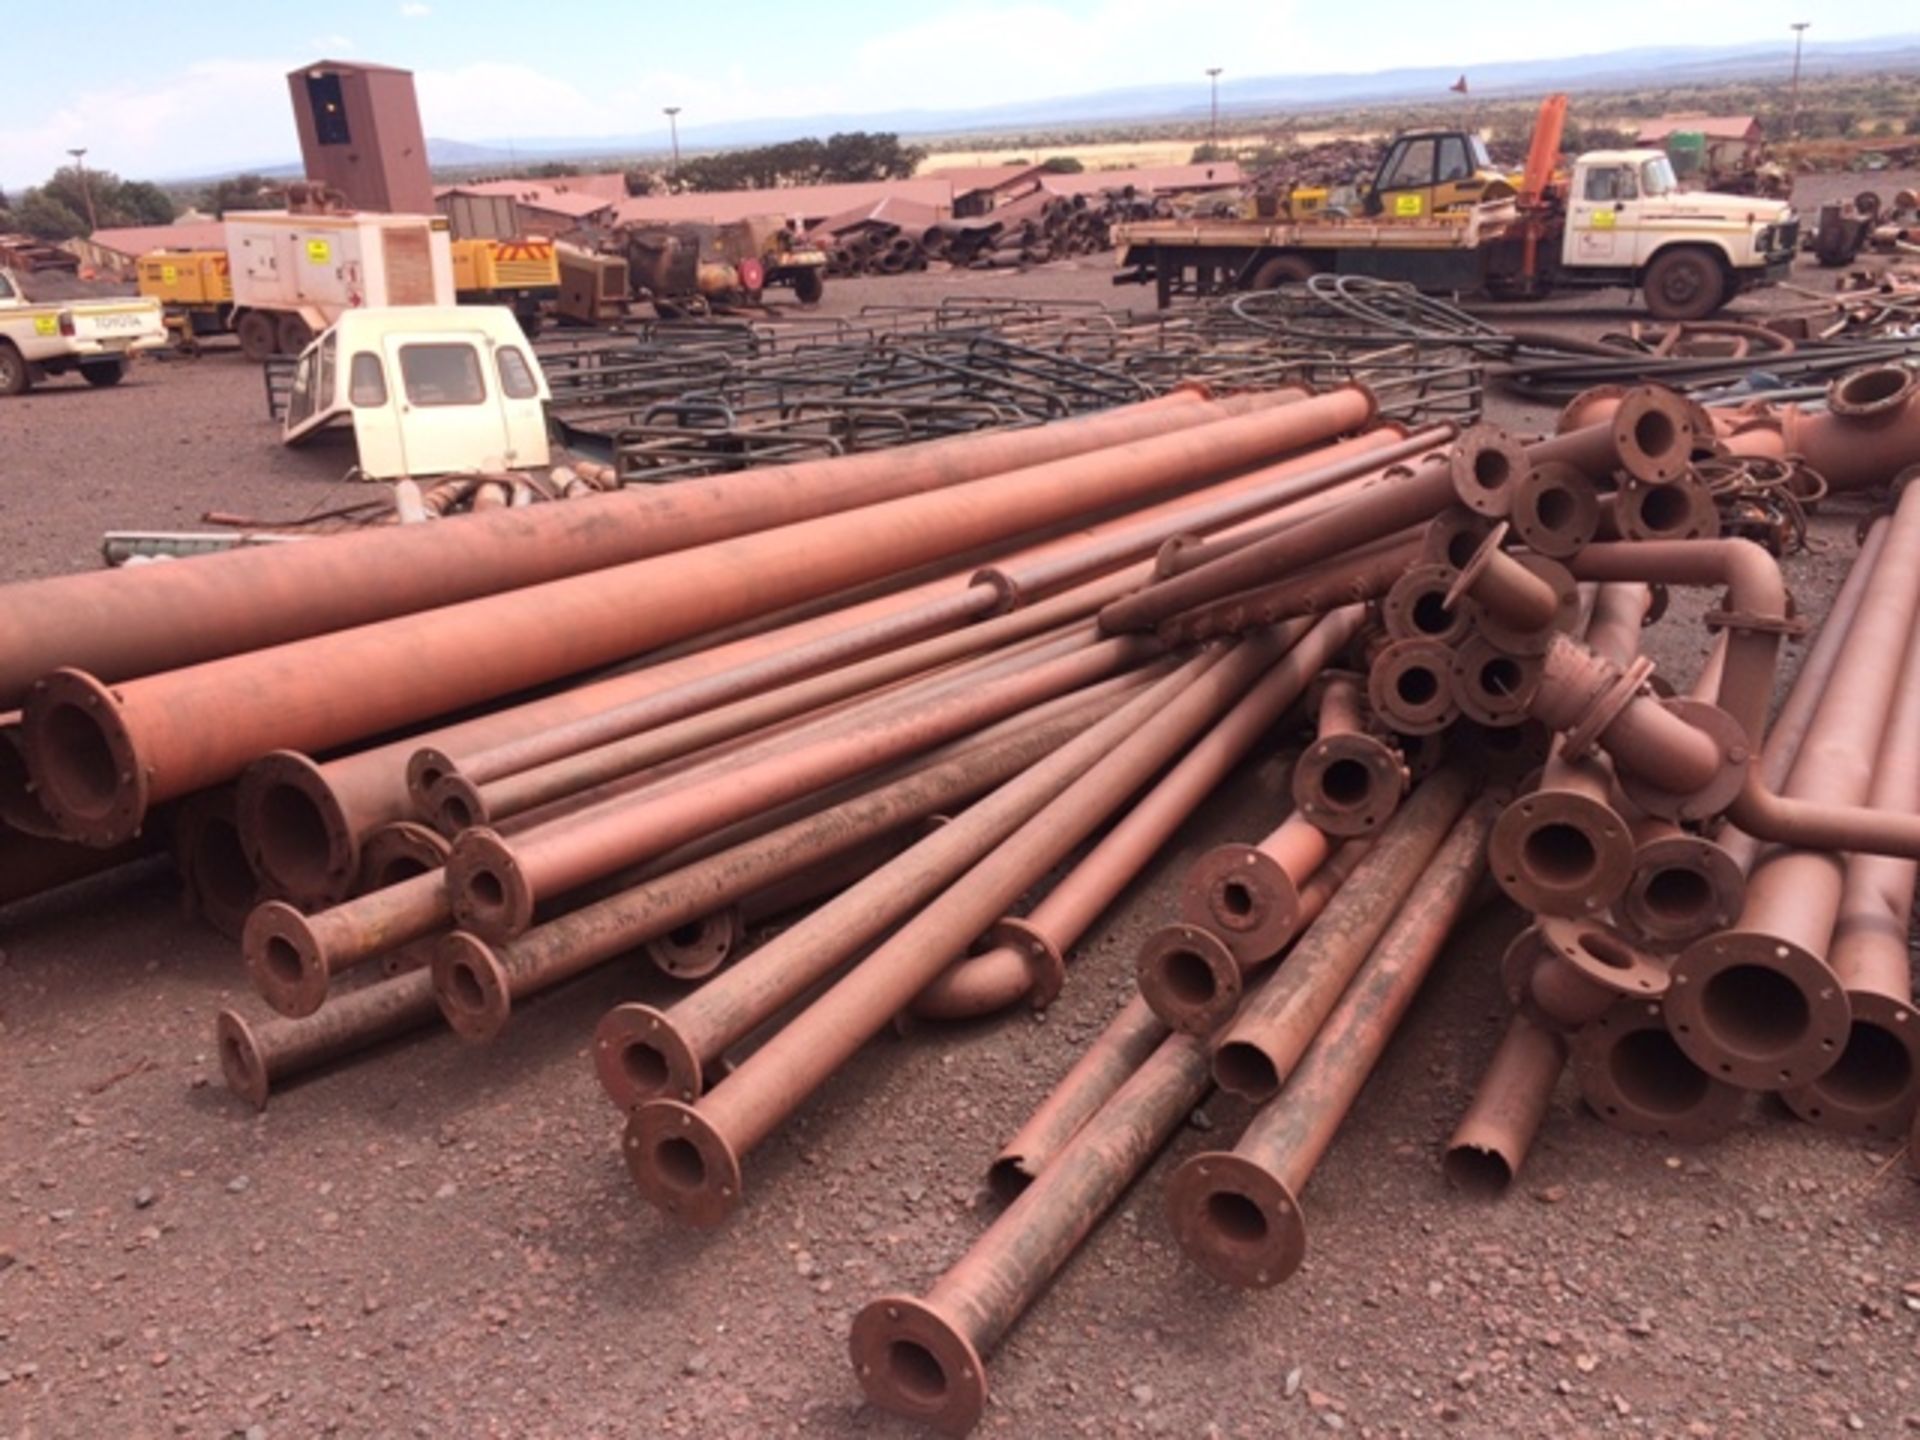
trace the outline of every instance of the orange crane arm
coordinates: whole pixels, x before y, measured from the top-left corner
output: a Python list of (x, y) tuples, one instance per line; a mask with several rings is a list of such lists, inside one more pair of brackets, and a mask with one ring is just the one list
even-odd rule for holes
[(1568, 97), (1563, 93), (1555, 93), (1543, 98), (1533, 133), (1525, 169), (1520, 199), (1523, 208), (1531, 208), (1541, 204), (1557, 164), (1568, 105)]

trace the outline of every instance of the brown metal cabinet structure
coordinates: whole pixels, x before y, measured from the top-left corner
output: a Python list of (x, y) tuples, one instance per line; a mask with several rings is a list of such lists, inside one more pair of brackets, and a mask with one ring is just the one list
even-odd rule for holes
[(288, 74), (306, 175), (342, 193), (354, 210), (425, 215), (436, 213), (426, 145), (411, 72), (389, 66), (322, 61)]

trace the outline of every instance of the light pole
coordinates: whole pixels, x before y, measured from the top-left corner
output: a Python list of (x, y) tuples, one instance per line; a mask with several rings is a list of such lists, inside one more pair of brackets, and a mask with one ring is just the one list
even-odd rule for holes
[(682, 107), (678, 106), (664, 106), (664, 113), (669, 117), (672, 153), (672, 173), (677, 177), (680, 160), (680, 156), (677, 135), (677, 116), (680, 112)]
[(1209, 145), (1214, 154), (1214, 158), (1218, 159), (1218, 77), (1222, 72), (1222, 67), (1210, 67), (1205, 71), (1210, 80), (1210, 122)]
[(1804, 31), (1809, 28), (1810, 22), (1792, 22), (1790, 27), (1795, 33), (1795, 49), (1791, 85), (1790, 112), (1790, 139), (1797, 141), (1799, 137), (1799, 85)]
[(89, 233), (98, 229), (97, 218), (89, 181), (84, 165), (84, 156), (88, 152), (86, 147), (68, 149), (67, 153), (74, 158), (79, 176), (88, 219)]

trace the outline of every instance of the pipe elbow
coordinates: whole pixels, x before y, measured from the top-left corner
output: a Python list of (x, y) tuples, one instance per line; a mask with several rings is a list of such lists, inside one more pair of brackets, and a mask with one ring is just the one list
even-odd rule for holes
[(1787, 617), (1789, 598), (1784, 579), (1777, 562), (1762, 546), (1748, 539), (1729, 538), (1711, 542), (1723, 557), (1724, 576), (1728, 589), (1731, 608), (1745, 615), (1781, 620)]
[(915, 1018), (946, 1021), (975, 1019), (1002, 1011), (1025, 997), (1034, 987), (1034, 976), (1025, 956), (1011, 946), (1002, 946), (958, 961), (920, 992), (910, 1004), (909, 1011)]

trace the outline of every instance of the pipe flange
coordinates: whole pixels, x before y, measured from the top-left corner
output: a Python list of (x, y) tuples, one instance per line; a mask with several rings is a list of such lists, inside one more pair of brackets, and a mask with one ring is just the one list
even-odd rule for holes
[(312, 908), (329, 906), (345, 899), (359, 873), (361, 857), (358, 839), (320, 765), (302, 753), (280, 749), (257, 758), (243, 770), (236, 785), (235, 805), (242, 841), (257, 873), (269, 879), (295, 903)]
[(139, 835), (149, 806), (153, 778), (122, 715), (120, 693), (84, 671), (65, 667), (32, 682), (23, 710), (21, 739), (35, 795), (65, 837), (95, 848), (111, 848)]
[(963, 1436), (973, 1429), (984, 1413), (988, 1394), (987, 1373), (980, 1356), (962, 1328), (930, 1302), (906, 1295), (889, 1295), (870, 1302), (854, 1317), (849, 1344), (853, 1366), (869, 1402), (894, 1414), (904, 1416), (947, 1436)]
[(1665, 709), (1712, 737), (1721, 757), (1720, 769), (1708, 784), (1695, 791), (1682, 794), (1662, 790), (1623, 766), (1615, 766), (1622, 790), (1630, 800), (1648, 815), (1675, 822), (1706, 820), (1723, 812), (1735, 800), (1747, 778), (1749, 754), (1746, 729), (1726, 711), (1709, 702), (1680, 697), (1657, 702)]
[(1167, 1184), (1165, 1200), (1168, 1223), (1184, 1254), (1214, 1278), (1225, 1283), (1250, 1288), (1266, 1288), (1283, 1282), (1298, 1270), (1307, 1250), (1306, 1225), (1297, 1199), (1282, 1178), (1235, 1152), (1215, 1151), (1194, 1155), (1175, 1168)]
[(1032, 1009), (1043, 1010), (1055, 1000), (1063, 987), (1066, 967), (1063, 954), (1048, 936), (1025, 919), (1006, 916), (991, 927), (983, 938), (985, 949), (1004, 947), (1019, 953), (1031, 976), (1027, 997)]
[(1685, 401), (1674, 392), (1652, 385), (1635, 386), (1625, 395), (1610, 421), (1621, 470), (1634, 479), (1655, 485), (1672, 483), (1689, 473), (1695, 431)]
[(1450, 611), (1470, 596), (1473, 589), (1502, 548), (1510, 527), (1507, 521), (1503, 519), (1494, 524), (1481, 538), (1465, 564), (1461, 565), (1443, 599), (1444, 606)]
[(1812, 627), (1805, 619), (1795, 616), (1774, 616), (1723, 608), (1705, 612), (1704, 621), (1709, 630), (1725, 630), (1773, 635), (1785, 638), (1798, 638), (1808, 633)]
[(362, 892), (382, 889), (443, 866), (451, 848), (447, 839), (431, 828), (413, 821), (396, 821), (382, 826), (371, 833), (362, 848), (359, 888)]
[(1422, 558), (1427, 563), (1443, 565), (1458, 571), (1473, 555), (1491, 527), (1485, 517), (1460, 505), (1449, 505), (1438, 513), (1424, 528), (1422, 543)]
[(1680, 1048), (1711, 1075), (1744, 1089), (1777, 1090), (1811, 1082), (1839, 1060), (1850, 1034), (1850, 999), (1823, 959), (1797, 944), (1766, 932), (1736, 930), (1711, 935), (1689, 947), (1674, 964), (1672, 982), (1664, 1001), (1666, 1019)]
[(1562, 462), (1550, 461), (1537, 465), (1515, 488), (1510, 516), (1516, 535), (1535, 553), (1562, 560), (1575, 556), (1591, 542), (1598, 530), (1601, 508), (1594, 482), (1576, 467)]
[(1842, 375), (1831, 382), (1828, 391), (1828, 407), (1832, 414), (1852, 419), (1869, 420), (1891, 416), (1903, 408), (1920, 388), (1920, 373), (1899, 364), (1867, 365)]
[(1603, 913), (1623, 894), (1631, 878), (1634, 853), (1627, 824), (1611, 806), (1573, 790), (1538, 790), (1521, 796), (1501, 814), (1489, 838), (1488, 864), (1499, 885), (1518, 905), (1542, 915), (1583, 916)]
[(1433, 640), (1445, 644), (1456, 644), (1467, 635), (1479, 613), (1478, 604), (1470, 597), (1453, 598), (1459, 572), (1449, 564), (1431, 563), (1414, 566), (1396, 580), (1381, 603), (1381, 615), (1388, 634), (1395, 640)]
[(1369, 697), (1374, 711), (1394, 729), (1408, 734), (1431, 734), (1446, 729), (1460, 714), (1448, 681), (1453, 653), (1446, 645), (1424, 640), (1395, 642), (1382, 650), (1369, 671)]
[[(1154, 1013), (1173, 1030), (1196, 1036), (1209, 1035), (1232, 1016), (1244, 991), (1243, 959), (1224, 937), (1202, 926), (1177, 921), (1161, 927), (1148, 937), (1135, 963), (1139, 993)], [(1266, 958), (1249, 948), (1249, 961)]]
[(1721, 532), (1720, 513), (1711, 493), (1701, 484), (1678, 480), (1657, 484), (1629, 478), (1616, 491), (1614, 509), (1615, 523), (1626, 541), (1668, 541), (1718, 538)]
[(1495, 644), (1487, 635), (1474, 635), (1453, 653), (1448, 677), (1451, 696), (1461, 712), (1473, 720), (1492, 729), (1519, 726), (1529, 718), (1528, 709), (1540, 685), (1545, 665), (1539, 655), (1516, 655)]
[(738, 1155), (727, 1137), (694, 1106), (670, 1099), (648, 1101), (629, 1113), (622, 1145), (630, 1176), (642, 1195), (674, 1218), (699, 1228), (715, 1228), (724, 1222), (741, 1204), (742, 1176)]
[(1676, 834), (1645, 842), (1636, 849), (1633, 874), (1617, 907), (1617, 919), (1644, 943), (1670, 950), (1734, 924), (1744, 903), (1747, 877), (1721, 845), (1694, 835)]
[(745, 938), (746, 926), (738, 905), (728, 905), (691, 920), (647, 941), (644, 948), (649, 959), (664, 975), (681, 980), (697, 980), (713, 974), (737, 951)]
[(1525, 448), (1512, 436), (1495, 425), (1481, 423), (1463, 432), (1451, 450), (1450, 467), (1456, 496), (1470, 510), (1494, 518), (1504, 517), (1510, 510), (1515, 487), (1532, 469)]
[(1880, 992), (1850, 991), (1852, 1019), (1848, 1039), (1840, 1059), (1827, 1072), (1809, 1084), (1782, 1091), (1781, 1098), (1802, 1119), (1838, 1133), (1896, 1139), (1905, 1138), (1916, 1114), (1916, 1086), (1920, 1084), (1920, 1015), (1910, 1003)]
[(1624, 998), (1570, 1037), (1570, 1060), (1585, 1102), (1603, 1122), (1628, 1133), (1688, 1143), (1704, 1143), (1726, 1134), (1738, 1120), (1746, 1104), (1745, 1092), (1705, 1072), (1679, 1048), (1667, 1029), (1660, 1003)]
[(1354, 733), (1331, 736), (1313, 743), (1293, 768), (1292, 789), (1296, 806), (1316, 828), (1330, 835), (1350, 837), (1372, 834), (1393, 814), (1407, 785), (1407, 767), (1390, 745), (1374, 736)]
[[(1628, 392), (1628, 386), (1615, 383), (1602, 383), (1580, 391), (1564, 406), (1555, 423), (1555, 433), (1562, 435), (1599, 423), (1613, 414)], [(1604, 409), (1606, 414), (1597, 413)]]
[(1542, 555), (1519, 553), (1509, 557), (1554, 588), (1558, 599), (1555, 615), (1547, 625), (1534, 629), (1523, 629), (1508, 625), (1483, 607), (1475, 620), (1475, 629), (1499, 648), (1517, 655), (1543, 655), (1556, 634), (1573, 632), (1578, 628), (1581, 610), (1577, 583), (1568, 569), (1558, 561)]
[(1652, 1001), (1665, 995), (1670, 979), (1668, 967), (1652, 955), (1638, 948), (1624, 932), (1610, 925), (1588, 919), (1544, 917), (1538, 922), (1545, 942), (1586, 981), (1617, 996), (1631, 996)]
[(1655, 669), (1653, 660), (1643, 655), (1635, 657), (1591, 703), (1578, 721), (1563, 734), (1561, 753), (1570, 761), (1582, 759), (1591, 751), (1598, 738), (1640, 692)]
[(982, 618), (1006, 614), (1024, 606), (1031, 599), (1022, 589), (1016, 578), (1000, 567), (985, 567), (975, 572), (969, 579), (970, 587), (987, 586), (995, 592), (995, 601), (983, 614)]

